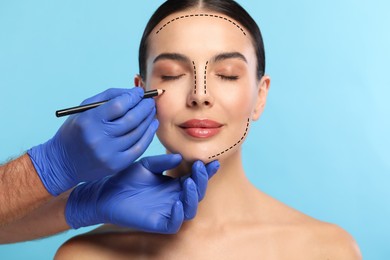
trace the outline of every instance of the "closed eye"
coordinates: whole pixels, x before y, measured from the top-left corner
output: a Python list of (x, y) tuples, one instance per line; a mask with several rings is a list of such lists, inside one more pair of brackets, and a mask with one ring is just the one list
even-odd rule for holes
[(178, 75), (173, 75), (175, 76), (167, 75), (162, 75), (161, 78), (162, 80), (167, 81), (180, 79), (181, 77), (185, 75), (186, 74), (182, 74)]
[(220, 74), (217, 74), (217, 76), (223, 80), (234, 81), (239, 79), (239, 76), (235, 76), (235, 75), (228, 76)]

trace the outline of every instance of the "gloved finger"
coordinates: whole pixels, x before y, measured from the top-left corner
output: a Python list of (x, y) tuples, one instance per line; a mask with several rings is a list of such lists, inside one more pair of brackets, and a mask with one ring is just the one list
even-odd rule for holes
[[(112, 121), (119, 118), (128, 112), (132, 108), (138, 104), (143, 98), (143, 90), (140, 88), (134, 88), (127, 92), (122, 94), (122, 95), (115, 97), (111, 99), (106, 103), (94, 109), (95, 112), (103, 119), (107, 121)], [(147, 102), (155, 102), (152, 98)]]
[(209, 180), (212, 176), (216, 175), (215, 174), (218, 170), (220, 166), (220, 163), (216, 160), (214, 161), (213, 161), (207, 164), (206, 167), (207, 172)]
[[(155, 131), (147, 132), (148, 129), (152, 123), (157, 125), (158, 126), (158, 122), (157, 119), (154, 119), (154, 114), (151, 113), (148, 118), (145, 119), (137, 128), (130, 132), (129, 132), (125, 135), (118, 137), (113, 140), (113, 146), (115, 147), (116, 151), (125, 151), (132, 148), (142, 137), (149, 134), (153, 136), (155, 133)], [(153, 126), (157, 131), (157, 126)]]
[(197, 161), (193, 164), (192, 169), (192, 173), (191, 177), (196, 185), (198, 196), (199, 201), (200, 201), (204, 198), (207, 187), (208, 181), (208, 176), (205, 165), (201, 161)]
[(184, 219), (187, 220), (193, 219), (195, 216), (197, 211), (199, 199), (198, 201), (198, 194), (197, 190), (196, 185), (192, 179), (193, 178), (188, 178), (184, 181), (183, 186), (183, 191), (181, 195), (181, 200), (183, 204), (184, 212)]
[(121, 95), (125, 93), (127, 93), (131, 91), (142, 92), (142, 93), (138, 94), (143, 96), (143, 89), (138, 87), (136, 87), (131, 89), (125, 88), (127, 89), (121, 88), (111, 88), (104, 91), (91, 97), (84, 100), (81, 104), (82, 105), (98, 102), (109, 100)]
[(160, 174), (166, 170), (168, 170), (174, 168), (178, 166), (182, 160), (182, 158), (180, 154), (163, 154), (165, 155), (160, 155), (156, 156), (141, 158), (140, 162), (143, 166), (144, 167), (150, 171), (156, 174)]
[(110, 133), (115, 136), (120, 136), (124, 135), (137, 128), (146, 119), (152, 115), (154, 117), (156, 113), (155, 101), (149, 98), (148, 99), (144, 99), (140, 101), (137, 105), (128, 111), (121, 117), (114, 121), (108, 122), (109, 128)]
[(153, 119), (153, 121), (149, 126), (144, 134), (131, 148), (124, 151), (119, 154), (117, 158), (118, 160), (126, 165), (133, 162), (143, 154), (146, 150), (152, 141), (155, 133), (157, 130), (159, 124), (157, 119)]
[(174, 234), (178, 232), (184, 220), (184, 216), (183, 205), (181, 201), (179, 200), (180, 201), (176, 201), (172, 208), (170, 217), (166, 223), (165, 226), (160, 229), (163, 232), (167, 234)]

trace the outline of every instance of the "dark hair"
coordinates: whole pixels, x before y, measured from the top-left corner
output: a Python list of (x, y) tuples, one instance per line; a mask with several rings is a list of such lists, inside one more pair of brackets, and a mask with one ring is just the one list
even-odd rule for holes
[(258, 26), (251, 16), (247, 13), (245, 9), (233, 0), (167, 0), (157, 9), (151, 17), (146, 26), (140, 43), (139, 52), (139, 72), (142, 79), (145, 79), (146, 73), (146, 60), (148, 45), (148, 37), (153, 30), (163, 19), (172, 14), (178, 12), (192, 8), (199, 7), (203, 9), (220, 13), (230, 17), (239, 22), (251, 35), (257, 58), (257, 77), (260, 81), (265, 72), (265, 56), (263, 40), (260, 30)]

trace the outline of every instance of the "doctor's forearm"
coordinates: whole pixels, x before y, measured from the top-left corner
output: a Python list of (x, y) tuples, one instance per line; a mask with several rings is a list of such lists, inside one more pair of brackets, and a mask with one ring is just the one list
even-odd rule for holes
[(45, 237), (59, 233), (71, 228), (67, 225), (64, 214), (65, 207), (70, 191), (68, 191), (56, 197), (53, 197), (51, 200), (37, 208), (24, 217), (10, 223), (0, 228), (0, 244), (12, 243), (36, 239)]
[(52, 197), (47, 191), (43, 185), (28, 155), (26, 154), (4, 165), (0, 166), (0, 231), (4, 225), (23, 217), (33, 210), (51, 199)]

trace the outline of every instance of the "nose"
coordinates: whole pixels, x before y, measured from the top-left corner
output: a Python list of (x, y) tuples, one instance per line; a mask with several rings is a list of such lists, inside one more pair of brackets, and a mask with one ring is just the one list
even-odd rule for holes
[[(195, 69), (195, 63), (194, 66), (194, 73), (193, 77), (194, 77), (193, 83), (190, 89), (189, 90), (187, 100), (187, 105), (190, 107), (212, 107), (214, 103), (214, 98), (211, 93), (210, 90), (209, 86), (207, 83), (207, 62), (205, 68), (203, 71)], [(202, 75), (197, 75), (197, 74), (201, 74)]]
[(209, 91), (206, 92), (206, 94), (202, 91), (196, 91), (196, 93), (193, 89), (189, 94), (187, 100), (187, 105), (191, 107), (212, 107), (213, 103), (214, 103), (214, 99), (209, 93)]

